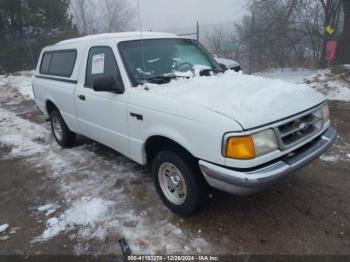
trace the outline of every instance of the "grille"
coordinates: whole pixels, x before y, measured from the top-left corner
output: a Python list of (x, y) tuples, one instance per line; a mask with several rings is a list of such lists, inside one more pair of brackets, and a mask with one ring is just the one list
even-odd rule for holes
[(275, 129), (277, 134), (278, 139), (282, 150), (289, 148), (301, 142), (318, 133), (322, 129), (323, 125), (322, 110), (318, 109), (318, 110), (312, 112), (305, 115), (300, 116), (290, 121), (279, 126)]

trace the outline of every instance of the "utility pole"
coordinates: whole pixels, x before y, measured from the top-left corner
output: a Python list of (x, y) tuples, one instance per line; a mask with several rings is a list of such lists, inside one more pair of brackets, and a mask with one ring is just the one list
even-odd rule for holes
[(251, 32), (250, 35), (250, 41), (249, 58), (249, 75), (251, 75), (252, 74), (254, 69), (253, 68), (253, 56), (254, 42), (253, 35), (254, 37), (255, 20), (255, 14), (253, 11), (252, 16)]
[(197, 21), (196, 28), (196, 38), (199, 43), (199, 35), (200, 37), (199, 32), (199, 21)]

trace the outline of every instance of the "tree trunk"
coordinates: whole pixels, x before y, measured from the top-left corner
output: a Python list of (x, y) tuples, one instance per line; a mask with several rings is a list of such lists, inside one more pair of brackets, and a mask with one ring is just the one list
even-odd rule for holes
[[(327, 52), (326, 48), (327, 44), (327, 43), (330, 39), (330, 35), (324, 31), (323, 34), (322, 51), (320, 59), (320, 64), (319, 62), (320, 68), (326, 68), (327, 66), (326, 56)], [(324, 27), (325, 29), (329, 24), (330, 26), (332, 13), (331, 10), (331, 1), (329, 0), (324, 1), (325, 0), (321, 0), (321, 2), (323, 2), (323, 6), (325, 14)]]
[(341, 36), (338, 42), (337, 57), (337, 64), (350, 64), (350, 0), (343, 0), (344, 21), (343, 31)]

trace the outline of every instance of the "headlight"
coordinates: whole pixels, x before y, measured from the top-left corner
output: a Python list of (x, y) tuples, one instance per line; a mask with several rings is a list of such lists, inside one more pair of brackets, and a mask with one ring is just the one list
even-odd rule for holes
[(225, 156), (229, 158), (244, 160), (252, 159), (259, 156), (263, 155), (278, 149), (278, 143), (274, 131), (271, 129), (269, 129), (264, 131), (247, 136), (243, 136), (229, 137), (227, 140), (225, 150)]
[(255, 147), (256, 155), (259, 156), (266, 154), (275, 150), (278, 149), (278, 143), (274, 132), (271, 128), (262, 132), (254, 134), (253, 137)]
[(327, 104), (326, 104), (322, 107), (323, 121), (325, 123), (327, 123), (329, 121), (330, 117), (329, 105)]

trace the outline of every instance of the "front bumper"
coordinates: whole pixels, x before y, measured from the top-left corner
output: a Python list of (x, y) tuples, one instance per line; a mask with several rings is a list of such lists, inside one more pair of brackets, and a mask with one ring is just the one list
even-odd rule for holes
[(330, 127), (320, 136), (307, 145), (296, 151), (294, 155), (284, 158), (265, 167), (247, 171), (238, 171), (219, 166), (202, 160), (199, 161), (200, 169), (208, 183), (213, 187), (233, 194), (242, 195), (247, 195), (255, 193), (270, 187), (289, 174), (303, 167), (321, 155), (332, 146), (336, 138), (336, 131), (334, 128)]

